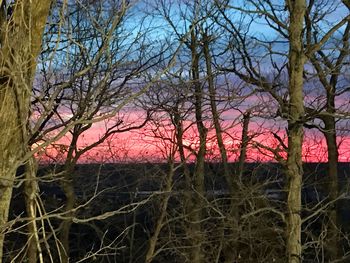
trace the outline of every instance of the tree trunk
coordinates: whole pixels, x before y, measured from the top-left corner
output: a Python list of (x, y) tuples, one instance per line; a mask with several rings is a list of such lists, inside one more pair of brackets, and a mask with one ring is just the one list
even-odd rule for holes
[(249, 141), (249, 134), (248, 136), (250, 117), (250, 111), (247, 111), (243, 116), (243, 123), (241, 141), (240, 153), (239, 157), (237, 174), (239, 178), (240, 182), (241, 180), (243, 175), (245, 162), (246, 162), (247, 149)]
[(327, 228), (328, 236), (326, 242), (326, 246), (329, 253), (329, 260), (335, 260), (339, 258), (341, 249), (341, 241), (339, 231), (337, 202), (334, 201), (339, 197), (338, 174), (338, 163), (339, 155), (337, 141), (335, 111), (335, 96), (338, 79), (340, 73), (340, 69), (339, 65), (345, 56), (344, 50), (348, 50), (349, 46), (348, 42), (350, 29), (350, 24), (348, 24), (345, 30), (343, 38), (343, 49), (339, 55), (333, 75), (331, 76), (329, 86), (326, 86), (327, 96), (327, 106), (326, 110), (328, 114), (322, 118), (325, 125), (324, 134), (326, 139), (328, 156), (328, 189), (330, 201), (334, 202), (330, 207), (328, 211), (328, 230)]
[(12, 195), (12, 190), (15, 177), (16, 171), (19, 166), (19, 162), (18, 162), (22, 155), (23, 143), (20, 129), (18, 129), (19, 122), (17, 114), (16, 96), (10, 86), (6, 83), (0, 86), (0, 99), (1, 103), (0, 120), (0, 136), (1, 140), (0, 147), (0, 221), (1, 230), (0, 228), (0, 262), (1, 262), (3, 250), (4, 237), (6, 230), (6, 224), (8, 220), (9, 208)]
[(62, 263), (69, 263), (69, 238), (72, 221), (75, 216), (75, 211), (74, 211), (76, 200), (76, 196), (74, 188), (74, 170), (78, 160), (79, 156), (76, 152), (77, 150), (78, 140), (83, 130), (82, 129), (82, 125), (78, 124), (73, 127), (72, 138), (70, 143), (64, 167), (63, 175), (60, 182), (61, 187), (64, 193), (66, 198), (64, 210), (66, 219), (63, 220), (60, 226), (60, 232), (59, 239), (61, 244), (60, 248), (60, 255)]
[[(191, 186), (191, 178), (190, 171), (187, 165), (187, 161), (186, 159), (183, 141), (183, 137), (184, 133), (183, 129), (183, 125), (180, 112), (179, 109), (180, 105), (179, 107), (180, 102), (177, 102), (177, 103), (174, 109), (173, 116), (173, 123), (176, 128), (176, 141), (180, 157), (181, 163), (183, 167), (184, 174), (185, 176), (186, 190), (189, 190)], [(185, 195), (188, 196), (184, 199), (189, 200), (188, 195), (188, 191), (186, 191)]]
[(38, 192), (38, 184), (36, 176), (37, 172), (37, 164), (35, 158), (31, 157), (25, 165), (25, 180), (24, 189), (26, 208), (28, 218), (29, 216), (28, 229), (28, 248), (27, 257), (29, 263), (37, 263), (39, 257), (41, 263), (43, 261), (42, 252), (40, 244), (39, 234), (36, 219), (37, 209), (37, 205), (36, 200)]
[(63, 177), (61, 182), (61, 186), (63, 190), (66, 197), (65, 210), (65, 215), (66, 219), (61, 223), (60, 228), (60, 232), (59, 239), (61, 243), (60, 250), (61, 263), (69, 263), (69, 236), (72, 223), (72, 220), (75, 215), (74, 208), (75, 208), (76, 198), (73, 181), (72, 175), (73, 171), (73, 167), (68, 167), (65, 169)]
[[(336, 139), (335, 122), (335, 118), (332, 116), (324, 118), (325, 128), (325, 132), (324, 134), (326, 139), (328, 155), (328, 189), (330, 201), (335, 201), (338, 197), (339, 193), (338, 186), (338, 149)], [(338, 225), (337, 206), (337, 202), (334, 202), (330, 207), (328, 211), (328, 237), (326, 241), (327, 245), (326, 246), (329, 253), (329, 260), (336, 260), (339, 255), (339, 234)]]
[[(229, 212), (230, 218), (229, 223), (227, 227), (229, 237), (223, 235), (224, 240), (225, 238), (225, 243), (223, 251), (224, 252), (225, 262), (233, 262), (237, 258), (238, 244), (238, 219), (239, 217), (237, 204), (238, 196), (238, 191), (237, 178), (233, 178), (233, 174), (231, 174), (229, 168), (226, 148), (224, 143), (222, 134), (222, 130), (220, 122), (219, 114), (216, 103), (216, 93), (212, 68), (212, 61), (210, 52), (209, 48), (210, 38), (206, 32), (204, 32), (202, 37), (204, 57), (205, 58), (207, 74), (208, 86), (212, 116), (216, 135), (217, 142), (219, 149), (221, 160), (224, 170), (224, 177), (228, 184), (230, 191), (230, 196), (231, 196)], [(232, 236), (235, 240), (230, 239)]]
[(202, 196), (204, 195), (204, 169), (206, 150), (206, 145), (207, 129), (204, 124), (203, 119), (203, 111), (202, 107), (203, 93), (200, 81), (199, 80), (199, 61), (200, 55), (197, 50), (198, 46), (198, 41), (195, 26), (191, 30), (191, 44), (190, 46), (192, 57), (191, 69), (195, 101), (194, 101), (196, 125), (199, 135), (199, 148), (196, 157), (196, 162), (193, 177), (192, 200), (189, 209), (189, 214), (190, 224), (188, 230), (188, 234), (191, 241), (190, 262), (197, 263), (204, 262), (204, 252), (202, 248), (204, 240), (204, 234), (202, 230), (202, 223), (201, 225), (204, 209), (204, 204)]
[(222, 164), (224, 168), (224, 175), (228, 182), (230, 187), (234, 189), (234, 184), (232, 176), (230, 173), (228, 163), (226, 147), (225, 146), (222, 135), (222, 130), (220, 122), (219, 114), (216, 103), (216, 93), (213, 74), (212, 69), (212, 61), (209, 46), (210, 41), (209, 37), (205, 31), (203, 34), (203, 46), (204, 56), (206, 64), (207, 75), (210, 103), (213, 121), (216, 134), (217, 143), (219, 148), (221, 159)]
[[(196, 246), (194, 238), (193, 240), (194, 235), (191, 222), (192, 222), (192, 214), (194, 209), (198, 209), (195, 206), (195, 202), (193, 190), (191, 173), (189, 168), (187, 164), (187, 160), (185, 154), (184, 146), (183, 141), (183, 136), (184, 134), (182, 121), (181, 116), (179, 112), (179, 105), (177, 104), (173, 114), (173, 120), (176, 127), (176, 140), (180, 157), (181, 163), (183, 167), (183, 172), (185, 177), (184, 198), (183, 208), (184, 214), (184, 218), (186, 218), (185, 229), (187, 237), (189, 241), (189, 246)], [(194, 254), (193, 249), (190, 249), (190, 259), (195, 258)]]
[(171, 192), (173, 180), (174, 170), (174, 163), (173, 158), (171, 158), (169, 166), (169, 171), (167, 175), (165, 187), (166, 188), (162, 190), (165, 191), (165, 195), (163, 199), (161, 201), (160, 210), (160, 214), (155, 226), (154, 232), (149, 241), (149, 246), (146, 255), (145, 263), (151, 263), (155, 255), (156, 247), (160, 233), (162, 229), (164, 221), (167, 211), (169, 199), (171, 196)]
[[(328, 209), (328, 219), (326, 242), (325, 248), (329, 254), (329, 260), (333, 261), (339, 258), (341, 250), (340, 250), (342, 241), (339, 237), (339, 233), (337, 213), (337, 202), (334, 201), (338, 198), (339, 191), (338, 187), (338, 159), (339, 155), (337, 141), (336, 123), (335, 112), (336, 114), (335, 105), (336, 92), (338, 85), (338, 81), (344, 65), (344, 61), (347, 57), (349, 49), (350, 25), (349, 21), (343, 32), (342, 41), (342, 45), (338, 47), (339, 51), (337, 58), (333, 61), (327, 59), (319, 60), (314, 53), (310, 58), (316, 70), (321, 83), (325, 89), (327, 102), (326, 105), (326, 115), (321, 114), (320, 119), (324, 122), (325, 126), (322, 131), (326, 140), (328, 155), (328, 185), (329, 201), (334, 202), (332, 205)], [(327, 67), (325, 69), (321, 66), (320, 61)]]
[(296, 0), (294, 1), (287, 1), (290, 14), (289, 37), (289, 95), (290, 99), (289, 104), (288, 129), (288, 154), (286, 166), (286, 174), (288, 179), (287, 188), (288, 197), (287, 200), (287, 215), (286, 238), (287, 239), (286, 250), (288, 262), (293, 263), (300, 263), (302, 259), (301, 226), (301, 192), (303, 171), (302, 164), (303, 123), (304, 119), (303, 90), (303, 74), (305, 59), (303, 47), (303, 26), (304, 16), (306, 8), (306, 4), (305, 0)]
[(33, 1), (17, 0), (14, 5), (12, 15), (4, 14), (4, 7), (1, 8), (0, 15), (0, 91), (0, 99), (1, 103), (0, 114), (0, 136), (1, 140), (0, 147), (0, 224), (1, 228), (0, 237), (0, 260), (2, 259), (3, 251), (5, 228), (8, 218), (13, 184), (17, 168), (24, 162), (23, 155), (26, 151), (28, 139), (28, 133), (27, 129), (30, 100), (33, 79), (36, 67), (36, 59), (40, 52), (43, 31), (50, 7), (50, 1), (31, 0)]

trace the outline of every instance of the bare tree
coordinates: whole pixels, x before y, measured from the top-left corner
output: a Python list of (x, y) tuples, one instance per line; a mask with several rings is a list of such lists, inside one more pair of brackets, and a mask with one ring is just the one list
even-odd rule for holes
[[(59, 181), (64, 192), (66, 199), (64, 210), (67, 218), (60, 223), (59, 231), (60, 257), (62, 262), (69, 262), (69, 235), (72, 222), (76, 215), (76, 196), (74, 186), (74, 170), (78, 162), (88, 152), (92, 150), (111, 136), (115, 134), (141, 128), (146, 122), (148, 118), (145, 113), (145, 119), (137, 124), (128, 123), (119, 112), (123, 109), (119, 106), (127, 101), (126, 97), (134, 92), (137, 82), (141, 81), (141, 73), (147, 70), (160, 61), (162, 52), (153, 53), (147, 50), (146, 32), (149, 30), (140, 24), (132, 28), (138, 33), (136, 38), (127, 33), (127, 25), (130, 7), (125, 1), (98, 2), (91, 3), (74, 3), (67, 5), (67, 21), (58, 28), (54, 26), (46, 34), (45, 43), (48, 48), (42, 53), (43, 62), (38, 78), (44, 80), (45, 86), (36, 85), (32, 103), (34, 109), (33, 116), (31, 144), (46, 142), (52, 142), (58, 130), (64, 128), (67, 135), (58, 142), (63, 148), (64, 161), (59, 177), (51, 179)], [(108, 122), (105, 122), (105, 129), (99, 137), (84, 144), (81, 140), (89, 130), (105, 119), (103, 115), (108, 115)], [(56, 45), (63, 45), (62, 51), (57, 51), (51, 42), (51, 38), (60, 40)], [(43, 113), (40, 119), (34, 119), (39, 112)], [(67, 48), (71, 50), (63, 60)], [(61, 65), (61, 68), (53, 69), (54, 65)], [(60, 14), (58, 9), (53, 15)], [(60, 20), (60, 16), (52, 18)], [(97, 22), (96, 17), (101, 17)]]
[[(49, 145), (70, 133), (71, 141), (67, 151), (65, 180), (63, 184), (69, 200), (66, 210), (67, 221), (71, 221), (74, 201), (74, 194), (70, 182), (72, 169), (82, 155), (115, 133), (125, 131), (142, 126), (144, 122), (135, 125), (123, 123), (123, 120), (113, 117), (127, 104), (148, 88), (144, 82), (141, 89), (137, 88), (141, 73), (147, 70), (162, 58), (162, 51), (150, 53), (147, 35), (148, 29), (143, 23), (124, 25), (132, 3), (124, 1), (84, 2), (73, 3), (66, 1), (57, 1), (51, 5), (50, 0), (44, 3), (20, 1), (1, 1), (1, 62), (2, 68), (1, 119), (2, 135), (8, 139), (2, 141), (1, 173), (3, 189), (1, 204), (1, 252), (3, 244), (4, 234), (7, 230), (8, 209), (17, 168), (26, 163), (25, 191), (29, 230), (28, 247), (28, 260), (33, 263), (42, 258), (36, 218), (36, 209), (38, 205), (36, 166), (33, 155), (42, 152)], [(111, 118), (103, 135), (96, 141), (82, 148), (79, 144), (79, 137), (97, 122)], [(34, 86), (33, 83), (37, 61), (40, 52), (43, 33), (50, 7), (49, 23), (45, 31), (41, 65)], [(62, 230), (63, 247), (67, 248), (69, 228), (69, 223)], [(169, 68), (167, 66), (156, 78)], [(134, 31), (128, 33), (126, 29)]]
[[(338, 167), (339, 155), (337, 136), (337, 129), (336, 124), (338, 120), (336, 116), (337, 111), (336, 106), (337, 96), (343, 96), (347, 93), (347, 89), (343, 87), (344, 78), (342, 76), (345, 64), (348, 58), (349, 50), (349, 40), (350, 24), (348, 20), (344, 29), (339, 32), (339, 37), (336, 35), (325, 44), (328, 49), (334, 45), (332, 53), (328, 53), (327, 50), (319, 50), (311, 55), (309, 59), (315, 70), (314, 74), (310, 71), (310, 79), (315, 78), (319, 80), (319, 85), (323, 87), (325, 95), (318, 99), (311, 102), (308, 110), (309, 114), (322, 121), (324, 125), (320, 126), (315, 123), (308, 123), (307, 127), (316, 128), (323, 133), (327, 145), (328, 163), (328, 190), (331, 203), (339, 197)], [(339, 223), (338, 218), (337, 203), (329, 207), (329, 213), (328, 234), (326, 238), (327, 242), (326, 248), (329, 253), (330, 260), (335, 260), (340, 257), (341, 240), (339, 237)], [(314, 12), (306, 17), (306, 42), (310, 45), (319, 39), (318, 32), (314, 28), (322, 29), (316, 25), (318, 17), (317, 10), (324, 7), (316, 7)], [(338, 3), (329, 3), (329, 9), (338, 8)], [(318, 102), (324, 98), (325, 97), (324, 103), (320, 105)], [(311, 5), (309, 5), (307, 11), (309, 14), (311, 11)]]
[[(306, 1), (287, 1), (283, 4), (274, 3), (270, 1), (263, 2), (252, 1), (245, 7), (238, 6), (227, 1), (217, 1), (217, 6), (222, 10), (221, 14), (224, 22), (217, 21), (232, 34), (232, 48), (238, 52), (233, 55), (233, 64), (230, 69), (243, 80), (260, 88), (276, 100), (279, 108), (277, 113), (285, 119), (287, 123), (288, 145), (286, 145), (287, 157), (285, 164), (285, 171), (288, 182), (286, 190), (288, 194), (287, 200), (286, 251), (289, 262), (300, 262), (302, 258), (301, 223), (301, 192), (303, 171), (302, 164), (303, 125), (307, 122), (307, 116), (305, 112), (303, 96), (304, 74), (304, 66), (308, 57), (321, 49), (327, 40), (349, 20), (348, 15), (341, 19), (334, 26), (329, 28), (315, 42), (306, 44), (304, 40), (304, 22), (314, 5), (313, 1), (307, 4)], [(266, 26), (274, 30), (279, 36), (272, 40), (250, 37), (250, 30), (236, 25), (229, 19), (227, 9), (234, 10), (239, 13), (250, 14), (250, 18), (243, 18), (248, 21), (248, 25), (252, 24), (254, 20), (262, 18), (266, 21)], [(269, 54), (271, 65), (275, 71), (272, 81), (267, 77), (265, 72), (261, 68), (261, 64), (266, 62), (258, 56), (254, 58), (252, 54), (253, 44), (247, 39), (256, 40), (260, 43), (262, 48), (259, 52), (266, 50)], [(273, 47), (278, 43), (284, 43), (289, 46), (287, 56)], [(282, 85), (281, 80), (284, 74), (287, 74), (288, 84), (287, 89), (281, 89)], [(277, 139), (284, 145), (283, 139)], [(275, 58), (282, 56), (279, 61)]]

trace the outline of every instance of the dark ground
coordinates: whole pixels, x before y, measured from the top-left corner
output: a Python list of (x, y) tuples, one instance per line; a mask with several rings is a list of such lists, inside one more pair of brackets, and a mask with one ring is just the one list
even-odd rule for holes
[[(121, 208), (130, 204), (142, 201), (150, 197), (154, 191), (159, 191), (162, 187), (168, 168), (166, 164), (136, 163), (138, 164), (82, 164), (77, 166), (74, 172), (74, 186), (77, 197), (77, 205), (87, 204), (78, 210), (78, 218), (87, 218), (100, 215), (106, 212), (121, 209), (118, 213), (103, 220), (94, 220), (78, 224), (73, 224), (71, 232), (71, 251), (72, 261), (97, 253), (85, 262), (95, 262), (94, 258), (99, 262), (143, 262), (148, 240), (153, 230), (154, 224), (157, 217), (159, 204), (159, 196), (152, 198), (146, 203), (131, 211), (131, 207)], [(278, 209), (283, 209), (284, 191), (284, 178), (280, 165), (273, 163), (248, 163), (241, 183), (248, 187), (252, 185), (258, 186), (258, 193), (266, 196)], [(303, 203), (305, 208), (304, 215), (308, 215), (307, 207), (312, 207), (321, 201), (326, 201), (327, 195), (327, 165), (323, 163), (306, 163), (304, 167)], [(40, 195), (47, 213), (51, 212), (64, 204), (65, 196), (59, 186), (57, 175), (63, 167), (57, 165), (40, 167), (38, 175), (40, 179)], [(341, 193), (346, 193), (345, 198), (340, 199), (337, 203), (338, 214), (344, 233), (350, 232), (350, 197), (349, 193), (350, 163), (339, 163), (339, 188)], [(220, 164), (207, 162), (205, 180), (208, 200), (221, 199), (228, 195), (228, 187), (222, 175)], [(181, 204), (179, 200), (184, 188), (184, 180), (182, 169), (178, 168), (174, 177), (173, 197), (169, 205), (169, 210), (177, 211)], [(7, 236), (6, 251), (10, 257), (24, 246), (25, 238), (25, 229), (21, 229), (20, 233), (11, 233)], [(20, 188), (15, 190), (11, 211), (11, 220), (25, 213), (23, 194)], [(324, 216), (312, 223), (313, 232), (320, 233)], [(164, 254), (159, 256), (160, 262), (166, 258), (171, 258), (170, 262), (178, 262), (175, 256), (168, 255)], [(52, 217), (51, 222), (54, 228), (59, 226), (60, 219)], [(234, 173), (236, 165), (231, 163), (231, 168)], [(54, 248), (52, 235), (49, 243)], [(45, 225), (47, 231), (49, 232), (49, 225)], [(193, 171), (194, 165), (190, 165)], [(314, 252), (310, 252), (312, 258)], [(343, 249), (347, 249), (346, 244)]]

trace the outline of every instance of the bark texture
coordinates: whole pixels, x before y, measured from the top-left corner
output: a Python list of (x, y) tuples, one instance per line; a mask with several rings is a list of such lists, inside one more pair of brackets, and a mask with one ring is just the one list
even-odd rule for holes
[(0, 224), (1, 228), (0, 233), (0, 259), (2, 259), (4, 238), (9, 212), (9, 207), (12, 194), (12, 189), (17, 168), (24, 162), (23, 155), (27, 151), (28, 133), (27, 129), (30, 101), (33, 79), (36, 68), (36, 59), (40, 52), (41, 46), (42, 36), (50, 7), (50, 1), (31, 0), (33, 1), (19, 0), (14, 3), (11, 11), (4, 6), (4, 2), (2, 0), (0, 15), (0, 100), (0, 136), (1, 140), (0, 147)]
[(286, 251), (288, 262), (293, 263), (298, 263), (302, 261), (301, 225), (301, 192), (303, 171), (302, 164), (303, 123), (305, 116), (303, 100), (303, 74), (305, 59), (303, 44), (303, 25), (306, 6), (305, 0), (287, 1), (290, 14), (289, 37), (289, 95), (290, 99), (289, 103), (288, 126), (288, 156), (286, 166), (286, 174), (288, 178), (287, 191), (288, 195), (287, 202)]

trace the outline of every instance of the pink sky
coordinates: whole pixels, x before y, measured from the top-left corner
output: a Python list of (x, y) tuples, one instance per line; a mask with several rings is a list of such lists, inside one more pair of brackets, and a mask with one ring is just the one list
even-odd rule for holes
[[(118, 133), (112, 136), (103, 143), (83, 155), (80, 162), (158, 162), (166, 160), (172, 149), (172, 143), (174, 135), (173, 128), (169, 123), (164, 115), (164, 118), (160, 118), (161, 127), (154, 124), (149, 124), (140, 130)], [(253, 137), (247, 152), (248, 156), (246, 161), (253, 162), (257, 162), (274, 161), (274, 156), (267, 150), (256, 146), (255, 142), (257, 142), (274, 149), (279, 146), (278, 140), (273, 137), (271, 130), (280, 136), (286, 144), (287, 140), (282, 121), (262, 121), (258, 119), (252, 121), (249, 126), (250, 130), (249, 134)], [(306, 130), (303, 151), (303, 159), (307, 162), (327, 162), (327, 149), (325, 141), (322, 135), (314, 130)], [(224, 142), (226, 146), (228, 156), (230, 161), (234, 161), (238, 159), (241, 136), (241, 124), (238, 116), (226, 114), (226, 116), (223, 126), (225, 130), (224, 137)], [(103, 133), (108, 125), (108, 123), (102, 122), (93, 125), (79, 140), (79, 147), (83, 147), (97, 140)], [(65, 145), (69, 143), (69, 137), (67, 136), (46, 149), (46, 155), (50, 156), (54, 160), (60, 162), (64, 160), (66, 149)], [(207, 161), (220, 161), (220, 157), (216, 140), (214, 129), (211, 128), (208, 134), (207, 141)], [(194, 149), (198, 146), (199, 142), (195, 126), (192, 122), (185, 122), (183, 127), (187, 128), (183, 141), (185, 145)], [(350, 162), (350, 137), (346, 136), (338, 137), (339, 149), (339, 161), (344, 162)], [(142, 121), (138, 113), (134, 113), (128, 116), (130, 122)], [(188, 161), (195, 161), (194, 155), (187, 151)], [(48, 158), (43, 152), (40, 158), (43, 161), (48, 161)], [(281, 156), (285, 158), (286, 154), (280, 146), (281, 152)], [(178, 153), (176, 156), (177, 160), (179, 159)]]

